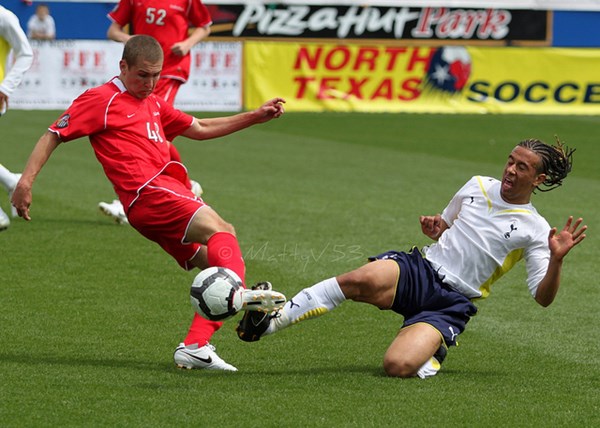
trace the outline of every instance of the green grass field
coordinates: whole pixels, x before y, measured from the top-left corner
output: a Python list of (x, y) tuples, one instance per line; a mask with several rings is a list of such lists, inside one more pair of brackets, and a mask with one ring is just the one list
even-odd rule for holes
[[(18, 218), (0, 237), (0, 427), (76, 426), (323, 427), (541, 426), (600, 427), (600, 290), (597, 271), (600, 254), (600, 170), (599, 117), (440, 116), (436, 115), (297, 113), (210, 143), (175, 140), (192, 177), (203, 184), (205, 200), (236, 228), (246, 260), (248, 283), (266, 279), (290, 297), (306, 286), (361, 265), (367, 256), (391, 249), (405, 250), (429, 242), (420, 232), (418, 215), (439, 213), (457, 189), (474, 174), (499, 176), (508, 153), (520, 139), (535, 136), (550, 142), (556, 134), (577, 149), (573, 172), (561, 189), (534, 196), (534, 204), (552, 225), (562, 226), (569, 215), (583, 216), (589, 226), (588, 237), (565, 261), (562, 287), (554, 304), (544, 310), (528, 295), (522, 264), (494, 285), (490, 298), (478, 304), (480, 311), (461, 337), (460, 346), (452, 349), (439, 375), (426, 381), (385, 378), (382, 368), (383, 354), (401, 326), (401, 316), (349, 301), (319, 320), (309, 321), (252, 344), (241, 342), (233, 332), (237, 320), (229, 320), (212, 340), (221, 356), (240, 370), (236, 373), (182, 371), (173, 367), (172, 352), (186, 332), (192, 313), (187, 292), (195, 273), (182, 271), (162, 250), (129, 227), (115, 225), (97, 211), (97, 202), (115, 197), (86, 139), (61, 146), (36, 180), (30, 224)], [(38, 137), (60, 112), (10, 112), (0, 120), (0, 161), (11, 170), (21, 169)], [(3, 196), (0, 205), (7, 211), (9, 202)]]

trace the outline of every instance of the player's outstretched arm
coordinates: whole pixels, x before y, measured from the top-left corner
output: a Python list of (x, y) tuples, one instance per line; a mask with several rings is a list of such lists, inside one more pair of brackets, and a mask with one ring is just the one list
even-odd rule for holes
[(554, 300), (559, 288), (563, 260), (573, 247), (577, 245), (586, 237), (585, 233), (587, 226), (582, 224), (583, 220), (579, 217), (574, 223), (571, 215), (562, 230), (559, 233), (556, 227), (550, 229), (548, 241), (551, 254), (547, 272), (545, 276), (539, 285), (536, 293), (535, 300), (541, 305), (545, 307), (549, 306)]
[(281, 117), (284, 113), (283, 103), (286, 101), (282, 98), (275, 98), (266, 102), (260, 107), (254, 110), (227, 117), (200, 119), (196, 119), (190, 128), (185, 131), (182, 135), (197, 140), (203, 140), (221, 137), (260, 123), (268, 122), (273, 119)]
[(29, 210), (32, 200), (32, 187), (36, 177), (51, 155), (60, 143), (59, 137), (54, 132), (46, 131), (38, 141), (32, 152), (22, 173), (22, 175), (13, 193), (11, 201), (12, 205), (16, 208), (18, 215), (26, 220), (31, 220)]

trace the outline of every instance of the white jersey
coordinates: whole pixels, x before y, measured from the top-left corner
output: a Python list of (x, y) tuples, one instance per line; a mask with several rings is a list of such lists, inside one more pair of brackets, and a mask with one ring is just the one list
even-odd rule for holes
[(546, 274), (550, 256), (548, 238), (550, 227), (546, 220), (538, 213), (531, 203), (523, 205), (516, 205), (505, 202), (500, 195), (501, 182), (495, 178), (475, 176), (466, 183), (456, 194), (442, 213), (442, 218), (449, 225), (437, 242), (423, 249), (426, 258), (438, 272), (440, 278), (454, 289), (469, 298), (488, 297), (491, 284), (512, 268), (523, 257), (526, 263), (528, 289), (534, 298), (538, 285)]
[[(31, 66), (33, 59), (33, 52), (26, 36), (20, 25), (18, 18), (12, 12), (1, 6), (0, 7), (0, 91), (6, 95), (10, 96), (22, 80), (24, 74)], [(11, 48), (14, 54), (14, 63), (8, 72), (5, 73), (6, 62)]]

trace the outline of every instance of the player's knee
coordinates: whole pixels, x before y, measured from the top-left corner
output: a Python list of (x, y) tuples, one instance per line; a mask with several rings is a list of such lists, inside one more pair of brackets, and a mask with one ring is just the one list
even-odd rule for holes
[(230, 233), (235, 236), (236, 236), (236, 232), (234, 227), (232, 224), (225, 222), (224, 223), (223, 228), (225, 229), (222, 231)]
[(223, 220), (221, 220), (216, 225), (215, 229), (215, 233), (223, 232), (232, 234), (232, 235), (236, 236), (236, 232), (234, 226), (231, 224)]
[(405, 359), (401, 358), (394, 358), (389, 356), (385, 356), (383, 365), (384, 369), (387, 376), (393, 377), (406, 378), (410, 378), (416, 376), (419, 367), (417, 367), (409, 361)]

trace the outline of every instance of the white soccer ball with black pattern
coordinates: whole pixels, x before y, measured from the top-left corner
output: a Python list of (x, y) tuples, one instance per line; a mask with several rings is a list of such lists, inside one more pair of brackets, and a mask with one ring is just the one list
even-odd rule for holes
[(204, 318), (215, 321), (221, 321), (234, 316), (243, 308), (242, 291), (244, 288), (241, 280), (237, 274), (231, 270), (223, 267), (211, 267), (204, 270), (197, 275), (194, 280), (191, 287), (190, 294), (191, 303), (195, 311)]

